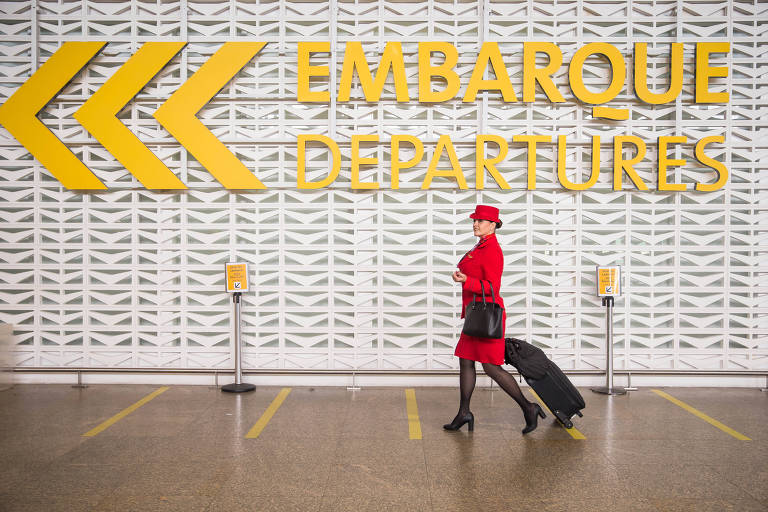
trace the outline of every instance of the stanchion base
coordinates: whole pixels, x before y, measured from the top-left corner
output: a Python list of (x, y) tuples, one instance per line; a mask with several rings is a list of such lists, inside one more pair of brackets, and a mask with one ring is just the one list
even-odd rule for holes
[(604, 386), (602, 387), (591, 388), (592, 391), (598, 393), (612, 395), (623, 395), (627, 394), (626, 389), (621, 387), (613, 387), (609, 388)]
[(238, 393), (247, 392), (255, 390), (256, 386), (252, 384), (247, 383), (243, 383), (237, 384), (234, 383), (221, 386), (221, 390), (225, 392)]

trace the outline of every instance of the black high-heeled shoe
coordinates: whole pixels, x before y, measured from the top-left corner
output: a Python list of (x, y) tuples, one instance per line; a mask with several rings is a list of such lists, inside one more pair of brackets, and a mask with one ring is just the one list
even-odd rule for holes
[(525, 418), (526, 422), (526, 427), (522, 431), (523, 434), (526, 434), (536, 429), (539, 415), (542, 419), (546, 418), (546, 415), (538, 404), (531, 404), (535, 407), (532, 408), (533, 414), (524, 413)]
[(473, 413), (469, 412), (463, 415), (457, 415), (451, 423), (443, 425), (443, 429), (451, 431), (457, 431), (462, 426), (466, 423), (468, 423), (468, 430), (473, 432), (474, 426), (474, 418)]

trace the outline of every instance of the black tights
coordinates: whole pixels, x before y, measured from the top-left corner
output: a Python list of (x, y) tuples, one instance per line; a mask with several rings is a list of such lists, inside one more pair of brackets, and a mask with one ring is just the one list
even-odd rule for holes
[(475, 361), (460, 358), (460, 406), (458, 416), (466, 415), (470, 410), (469, 404), (475, 386), (476, 376)]
[[(514, 399), (521, 408), (524, 413), (528, 413), (532, 404), (525, 398), (520, 389), (513, 376), (504, 370), (501, 366), (488, 363), (482, 363), (485, 373), (491, 378), (510, 396)], [(460, 358), (460, 406), (458, 416), (466, 415), (470, 410), (470, 400), (475, 386), (476, 376), (475, 361)]]

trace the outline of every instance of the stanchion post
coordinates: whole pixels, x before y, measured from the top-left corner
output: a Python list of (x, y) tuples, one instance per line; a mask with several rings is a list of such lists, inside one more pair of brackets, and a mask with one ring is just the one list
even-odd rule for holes
[(603, 299), (603, 303), (606, 307), (607, 315), (606, 313), (607, 351), (606, 378), (606, 385), (609, 389), (609, 393), (612, 386), (613, 378), (613, 307), (615, 302), (613, 297), (608, 297)]
[(352, 374), (352, 381), (351, 386), (348, 386), (347, 389), (349, 391), (359, 391), (361, 388), (357, 385), (356, 384), (356, 373), (353, 369)]
[(222, 391), (237, 393), (251, 391), (255, 390), (255, 385), (242, 382), (242, 368), (241, 345), (241, 293), (235, 292), (233, 295), (233, 299), (235, 314), (235, 335), (234, 344), (235, 372), (235, 382), (232, 384), (228, 384), (221, 387)]
[(633, 387), (631, 383), (631, 371), (627, 370), (627, 385), (624, 389), (627, 391), (635, 391), (639, 388)]
[(621, 395), (626, 394), (626, 390), (621, 387), (617, 387), (613, 386), (613, 315), (614, 297), (608, 296), (602, 298), (602, 304), (606, 306), (606, 317), (607, 337), (606, 341), (607, 347), (606, 378), (606, 385), (602, 387), (591, 388), (593, 392), (612, 395)]
[(596, 266), (597, 280), (597, 293), (602, 299), (602, 305), (606, 306), (606, 385), (602, 387), (591, 388), (593, 392), (611, 395), (622, 395), (627, 393), (626, 389), (621, 387), (614, 387), (613, 382), (613, 315), (614, 297), (621, 295), (622, 286), (621, 283), (621, 266), (610, 266), (606, 267)]
[(77, 373), (77, 384), (72, 385), (71, 387), (74, 388), (78, 388), (83, 389), (88, 388), (88, 385), (84, 384), (82, 381), (82, 372), (78, 370)]

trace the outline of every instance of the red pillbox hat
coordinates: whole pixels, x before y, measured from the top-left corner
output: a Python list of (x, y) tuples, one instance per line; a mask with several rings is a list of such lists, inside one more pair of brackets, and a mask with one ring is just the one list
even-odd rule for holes
[(475, 210), (470, 216), (470, 218), (480, 220), (486, 220), (498, 223), (499, 227), (500, 227), (502, 223), (499, 219), (499, 209), (491, 206), (483, 205), (477, 205)]

